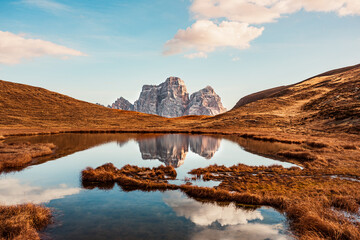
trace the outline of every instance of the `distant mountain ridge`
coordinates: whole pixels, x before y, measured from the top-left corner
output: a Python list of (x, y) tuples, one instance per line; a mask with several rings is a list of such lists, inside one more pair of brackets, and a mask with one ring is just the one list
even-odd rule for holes
[(140, 94), (139, 99), (132, 104), (127, 100), (122, 97), (118, 98), (110, 107), (116, 109), (135, 111), (158, 115), (165, 117), (178, 117), (188, 115), (208, 115), (210, 116), (220, 114), (226, 111), (222, 104), (221, 99), (215, 92), (212, 87), (208, 86), (194, 93), (189, 97), (184, 81), (177, 77), (168, 77), (166, 81), (158, 85), (144, 85)]

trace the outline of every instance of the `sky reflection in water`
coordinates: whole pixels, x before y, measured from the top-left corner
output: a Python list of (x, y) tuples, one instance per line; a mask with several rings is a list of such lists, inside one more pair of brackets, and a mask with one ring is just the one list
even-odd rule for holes
[[(208, 166), (214, 164), (230, 166), (239, 163), (251, 165), (264, 165), (281, 164), (287, 167), (294, 165), (265, 158), (245, 151), (237, 144), (227, 140), (208, 136), (170, 135), (162, 135), (155, 137), (137, 137), (133, 135), (128, 138), (115, 134), (111, 137), (106, 136), (106, 142), (102, 136), (96, 142), (96, 135), (90, 136), (74, 136), (70, 135), (64, 137), (59, 135), (38, 138), (34, 137), (25, 138), (29, 141), (53, 142), (60, 147), (69, 149), (60, 159), (48, 159), (44, 163), (32, 166), (20, 172), (0, 175), (0, 203), (8, 205), (28, 202), (43, 203), (54, 208), (56, 213), (56, 223), (44, 231), (53, 239), (207, 239), (242, 239), (288, 239), (284, 230), (284, 217), (273, 209), (264, 207), (253, 211), (241, 209), (232, 204), (225, 206), (221, 206), (211, 203), (201, 203), (186, 197), (178, 191), (156, 192), (123, 192), (117, 185), (111, 190), (82, 190), (79, 177), (82, 170), (88, 166), (97, 167), (108, 162), (114, 163), (118, 168), (128, 164), (150, 167), (162, 165), (171, 165), (177, 168), (179, 181), (184, 178), (191, 169)], [(71, 145), (81, 145), (81, 141), (92, 143), (79, 150), (71, 151)], [(121, 141), (117, 140), (120, 136)]]

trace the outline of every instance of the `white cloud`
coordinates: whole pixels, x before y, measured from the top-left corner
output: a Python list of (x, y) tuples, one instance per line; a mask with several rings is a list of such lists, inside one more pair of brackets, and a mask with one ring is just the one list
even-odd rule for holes
[(170, 55), (196, 50), (196, 54), (190, 54), (186, 57), (198, 57), (200, 56), (205, 57), (207, 52), (211, 52), (220, 47), (232, 47), (240, 49), (244, 49), (250, 47), (249, 42), (261, 35), (264, 28), (259, 28), (250, 26), (246, 23), (232, 22), (224, 21), (219, 24), (215, 24), (214, 22), (207, 20), (199, 20), (185, 30), (179, 30), (175, 36), (165, 44), (164, 55)]
[(196, 53), (192, 53), (184, 55), (184, 57), (191, 59), (198, 58), (207, 58), (207, 54), (203, 52), (194, 52)]
[(62, 58), (70, 56), (86, 56), (86, 54), (76, 50), (59, 45), (55, 44), (51, 42), (38, 39), (27, 39), (22, 35), (17, 35), (10, 32), (6, 32), (0, 31), (0, 63), (7, 64), (14, 64), (19, 63), (22, 59), (26, 59), (48, 55), (52, 56), (56, 56)]
[(80, 188), (68, 188), (65, 184), (61, 184), (59, 187), (46, 189), (41, 187), (33, 186), (26, 184), (21, 184), (18, 179), (2, 179), (0, 182), (0, 204), (5, 205), (13, 205), (27, 203), (32, 203), (37, 204), (49, 202), (50, 200), (64, 198), (65, 196), (77, 194), (80, 192)]
[(279, 13), (267, 7), (264, 3), (267, 2), (273, 2), (271, 1), (257, 1), (235, 0), (195, 0), (191, 6), (190, 10), (196, 19), (208, 19), (225, 18), (231, 21), (235, 21), (249, 23), (257, 23), (270, 22), (279, 17), (281, 17)]
[(69, 11), (70, 9), (68, 6), (54, 1), (48, 0), (21, 0), (20, 3), (29, 5), (34, 6), (47, 11)]
[(245, 22), (251, 24), (257, 24), (273, 22), (285, 14), (290, 14), (301, 10), (302, 9), (309, 12), (315, 11), (318, 12), (334, 12), (341, 16), (350, 15), (360, 15), (360, 0), (194, 0), (193, 4), (191, 5), (190, 10), (196, 19), (212, 19), (225, 18), (232, 21)]
[(183, 55), (188, 58), (207, 57), (206, 53), (214, 51), (217, 47), (231, 47), (241, 49), (248, 48), (250, 41), (260, 36), (264, 28), (260, 27), (252, 27), (251, 24), (261, 24), (275, 22), (281, 17), (303, 10), (310, 12), (332, 12), (336, 13), (340, 16), (355, 15), (360, 15), (360, 0), (193, 0), (190, 10), (191, 14), (196, 21), (193, 25), (185, 30), (179, 30), (173, 38), (165, 43), (163, 54), (166, 55), (185, 53), (190, 50), (194, 49), (198, 52)]

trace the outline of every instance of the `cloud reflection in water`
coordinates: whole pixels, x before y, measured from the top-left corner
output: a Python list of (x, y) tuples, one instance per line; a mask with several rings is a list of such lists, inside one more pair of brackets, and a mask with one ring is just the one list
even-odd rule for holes
[(32, 186), (28, 184), (24, 183), (20, 183), (18, 179), (7, 178), (5, 179), (0, 179), (0, 204), (5, 205), (11, 205), (27, 203), (33, 203), (35, 204), (46, 203), (54, 199), (60, 199), (66, 196), (80, 193), (81, 188), (69, 188), (64, 183), (55, 188), (45, 188), (36, 186)]
[[(177, 216), (182, 216), (196, 224), (201, 229), (192, 236), (193, 240), (230, 239), (250, 239), (254, 240), (261, 239), (271, 239), (278, 240), (289, 239), (289, 237), (281, 233), (284, 227), (282, 223), (269, 225), (271, 224), (258, 223), (264, 219), (264, 218), (259, 210), (251, 211), (238, 208), (232, 203), (227, 206), (220, 206), (210, 203), (201, 203), (189, 198), (185, 198), (180, 192), (165, 192), (163, 198), (164, 202), (171, 207), (176, 212)], [(250, 223), (255, 220), (257, 220), (257, 223)]]

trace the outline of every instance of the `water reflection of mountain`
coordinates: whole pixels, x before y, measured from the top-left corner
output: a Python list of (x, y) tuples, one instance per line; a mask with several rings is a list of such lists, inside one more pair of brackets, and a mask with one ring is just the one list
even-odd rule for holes
[(179, 167), (183, 164), (190, 145), (190, 150), (195, 153), (207, 159), (211, 159), (220, 146), (221, 140), (217, 138), (206, 136), (171, 134), (173, 135), (167, 135), (159, 136), (154, 138), (138, 140), (140, 151), (143, 159), (157, 159), (169, 166)]

